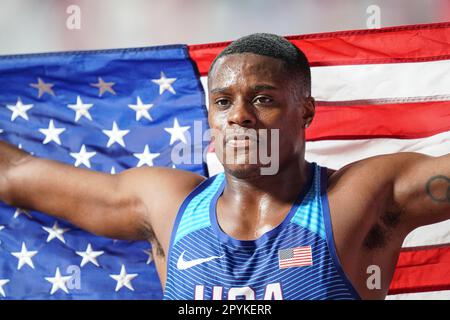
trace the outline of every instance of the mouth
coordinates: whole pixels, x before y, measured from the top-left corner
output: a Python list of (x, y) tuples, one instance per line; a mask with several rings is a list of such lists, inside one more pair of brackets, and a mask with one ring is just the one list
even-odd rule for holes
[(229, 147), (240, 148), (244, 147), (248, 147), (251, 143), (253, 143), (257, 142), (257, 138), (255, 136), (242, 134), (232, 134), (228, 136), (227, 136), (225, 140), (225, 145)]
[(250, 140), (246, 140), (242, 139), (243, 140), (230, 140), (225, 144), (229, 147), (239, 148), (248, 147), (250, 144)]

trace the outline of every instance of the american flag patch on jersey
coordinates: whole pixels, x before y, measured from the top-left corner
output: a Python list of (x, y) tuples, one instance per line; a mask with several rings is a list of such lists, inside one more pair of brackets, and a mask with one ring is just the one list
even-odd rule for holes
[(311, 266), (313, 265), (312, 257), (312, 253), (311, 246), (302, 246), (304, 247), (299, 247), (284, 249), (278, 251), (279, 259), (279, 267), (280, 269), (292, 267)]

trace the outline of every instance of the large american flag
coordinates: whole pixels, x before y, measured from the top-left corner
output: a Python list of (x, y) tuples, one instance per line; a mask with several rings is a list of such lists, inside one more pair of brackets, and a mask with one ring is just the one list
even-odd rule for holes
[[(204, 89), (209, 65), (228, 42), (198, 45), (96, 52), (1, 57), (0, 65), (0, 137), (37, 155), (105, 172), (119, 172), (127, 168), (142, 165), (172, 166), (169, 155), (173, 142), (172, 136), (181, 138), (190, 129), (194, 120), (206, 121)], [(434, 24), (292, 36), (287, 38), (305, 52), (312, 66), (313, 95), (317, 102), (316, 117), (307, 131), (306, 159), (336, 169), (354, 161), (374, 155), (405, 151), (413, 151), (436, 156), (450, 153), (450, 23)], [(38, 212), (28, 212), (2, 205), (0, 216), (0, 298), (13, 299), (40, 298), (73, 299), (129, 298), (140, 299), (162, 297), (148, 243), (117, 241), (96, 237)], [(450, 220), (416, 230), (405, 240), (391, 286), (389, 299), (420, 298), (450, 298)], [(210, 175), (222, 170), (214, 153), (210, 151), (207, 162)], [(180, 167), (206, 175), (202, 165)]]

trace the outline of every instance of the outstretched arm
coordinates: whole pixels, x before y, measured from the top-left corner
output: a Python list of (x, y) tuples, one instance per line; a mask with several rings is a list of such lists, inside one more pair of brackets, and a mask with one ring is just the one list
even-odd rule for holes
[(36, 158), (4, 142), (0, 142), (0, 200), (17, 207), (28, 209), (37, 210), (56, 217), (64, 219), (86, 230), (95, 234), (113, 238), (135, 240), (148, 239), (151, 232), (153, 220), (164, 218), (157, 216), (164, 214), (168, 205), (169, 195), (174, 202), (182, 198), (201, 181), (202, 177), (186, 172), (163, 168), (139, 168), (127, 170), (120, 174), (112, 175), (75, 167), (54, 161)]
[(417, 227), (450, 219), (450, 154), (439, 157), (432, 157), (416, 153), (400, 153), (394, 156), (392, 163), (395, 171), (393, 187), (393, 196), (394, 204), (397, 209), (402, 215), (407, 225), (411, 230)]

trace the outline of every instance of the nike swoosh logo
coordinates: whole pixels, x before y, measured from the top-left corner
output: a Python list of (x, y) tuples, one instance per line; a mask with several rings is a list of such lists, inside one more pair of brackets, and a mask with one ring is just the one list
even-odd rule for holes
[(177, 262), (177, 269), (181, 270), (185, 270), (193, 267), (200, 264), (208, 262), (215, 259), (219, 259), (223, 257), (223, 255), (221, 256), (211, 256), (211, 257), (195, 259), (190, 261), (185, 261), (184, 259), (184, 255), (186, 251), (183, 251), (179, 257), (178, 261)]

